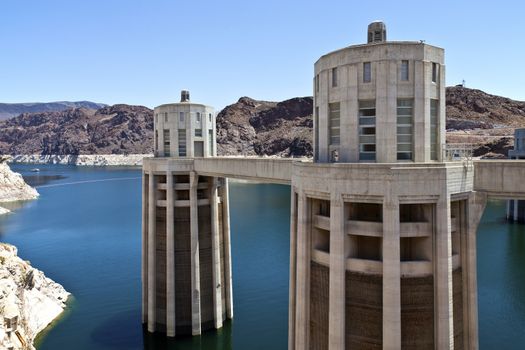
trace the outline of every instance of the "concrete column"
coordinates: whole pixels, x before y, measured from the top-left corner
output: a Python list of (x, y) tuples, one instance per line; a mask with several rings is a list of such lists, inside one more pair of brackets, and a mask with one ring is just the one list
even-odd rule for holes
[(477, 290), (477, 259), (476, 255), (477, 249), (476, 243), (477, 231), (478, 226), (486, 205), (487, 199), (487, 195), (479, 192), (472, 192), (469, 197), (467, 214), (468, 216), (468, 227), (466, 245), (467, 260), (467, 265), (462, 272), (467, 274), (467, 281), (468, 289), (463, 291), (468, 296), (468, 303), (464, 306), (468, 311), (468, 319), (463, 321), (468, 323), (468, 341), (464, 349), (475, 350), (479, 349), (478, 334), (478, 313)]
[(518, 209), (518, 200), (514, 200), (513, 216), (513, 220), (517, 222), (519, 218)]
[(192, 335), (197, 335), (201, 334), (201, 313), (200, 290), (200, 272), (199, 249), (198, 211), (198, 200), (197, 196), (198, 176), (195, 172), (190, 172), (190, 224), (191, 246), (191, 277), (192, 299)]
[(401, 299), (400, 272), (401, 268), (400, 261), (400, 244), (399, 203), (397, 198), (389, 194), (384, 198), (383, 209), (383, 249), (382, 251), (383, 257), (383, 349), (392, 350), (397, 349), (401, 349)]
[(450, 196), (447, 190), (445, 194), (441, 196), (436, 205), (435, 255), (434, 264), (435, 268), (435, 314), (435, 323), (436, 335), (435, 340), (437, 349), (454, 349), (453, 324), (453, 311), (452, 256), (451, 221), (451, 213)]
[(307, 197), (303, 192), (299, 192), (297, 212), (298, 210), (297, 229), (297, 265), (296, 300), (295, 343), (295, 349), (309, 349), (309, 314), (310, 292), (310, 262), (311, 258), (310, 229), (311, 220)]
[(175, 262), (174, 215), (174, 186), (173, 175), (171, 171), (167, 171), (166, 176), (166, 197), (167, 195), (166, 208), (166, 270), (166, 332), (168, 337), (174, 337), (176, 334), (175, 329), (176, 325), (175, 306)]
[(329, 283), (329, 350), (345, 349), (345, 304), (346, 300), (345, 293), (345, 264), (346, 260), (345, 253), (345, 223), (346, 219), (344, 209), (344, 201), (339, 197), (331, 198), (330, 219), (330, 258)]
[[(164, 136), (163, 127), (159, 127), (158, 132), (158, 148), (160, 158), (165, 156), (164, 151)], [(159, 115), (159, 120), (163, 119), (163, 116)]]
[(294, 340), (295, 332), (295, 315), (296, 301), (295, 297), (296, 289), (296, 268), (297, 262), (296, 258), (297, 248), (297, 213), (296, 192), (292, 185), (291, 192), (291, 202), (290, 235), (290, 264), (289, 287), (289, 314), (288, 337), (288, 350), (294, 350), (295, 348)]
[(142, 257), (141, 261), (142, 293), (142, 322), (143, 324), (147, 323), (147, 316), (148, 294), (148, 263), (147, 265), (148, 257), (148, 215), (149, 211), (148, 202), (148, 182), (146, 181), (146, 177), (147, 173), (143, 172), (142, 177)]
[(233, 303), (232, 280), (232, 276), (231, 245), (230, 224), (229, 209), (229, 190), (228, 179), (224, 178), (223, 186), (221, 187), (222, 203), (222, 213), (223, 235), (224, 263), (225, 285), (226, 315), (228, 319), (233, 319)]
[(414, 63), (414, 105), (413, 110), (414, 114), (413, 139), (413, 147), (414, 151), (413, 158), (415, 162), (423, 162), (427, 159), (425, 155), (425, 137), (426, 133), (425, 128), (425, 112), (426, 110), (425, 101), (428, 96), (425, 94), (426, 84), (426, 72), (424, 62), (415, 60)]
[(155, 332), (156, 316), (156, 271), (155, 267), (156, 261), (156, 240), (155, 236), (156, 232), (156, 190), (155, 175), (151, 171), (149, 175), (148, 194), (148, 294), (148, 317), (147, 328), (149, 332)]
[(222, 313), (221, 272), (220, 244), (218, 214), (218, 195), (217, 191), (218, 187), (218, 180), (215, 176), (211, 181), (210, 197), (211, 221), (212, 259), (212, 276), (214, 292), (213, 290), (214, 315), (215, 327), (217, 329), (221, 328), (223, 324)]

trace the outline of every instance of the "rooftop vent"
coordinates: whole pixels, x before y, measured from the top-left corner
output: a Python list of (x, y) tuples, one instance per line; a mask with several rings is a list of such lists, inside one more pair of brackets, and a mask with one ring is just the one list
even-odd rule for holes
[(190, 102), (190, 92), (187, 90), (181, 90), (181, 101), (179, 102)]
[(380, 21), (374, 21), (368, 25), (368, 43), (370, 43), (383, 42), (387, 40), (386, 31), (386, 26), (384, 22)]

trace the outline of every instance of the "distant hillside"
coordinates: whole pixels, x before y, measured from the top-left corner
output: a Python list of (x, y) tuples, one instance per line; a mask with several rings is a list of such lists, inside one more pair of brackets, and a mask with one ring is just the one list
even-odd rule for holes
[(32, 113), (47, 112), (62, 111), (68, 109), (74, 108), (99, 109), (108, 105), (86, 101), (73, 102), (59, 101), (60, 102), (38, 103), (0, 103), (0, 120), (4, 120), (13, 117), (17, 116), (23, 113)]
[(95, 110), (82, 108), (78, 108), (57, 112), (25, 113), (17, 117), (0, 122), (0, 154), (122, 154), (143, 154), (152, 152), (153, 142), (153, 111), (143, 106), (115, 105)]
[[(0, 154), (100, 154), (151, 153), (153, 145), (153, 111), (143, 106), (115, 105), (97, 110), (78, 108), (55, 112), (26, 113), (0, 123)], [(235, 103), (224, 108), (217, 116), (217, 147), (219, 155), (275, 155), (285, 157), (312, 156), (312, 119), (313, 101), (311, 97), (299, 97), (280, 102), (259, 101), (243, 96)], [(525, 127), (525, 102), (514, 101), (507, 98), (491, 95), (478, 90), (461, 87), (448, 87), (446, 91), (447, 129), (447, 143), (475, 143), (475, 155), (506, 156), (508, 149), (513, 147), (513, 133), (515, 127)]]
[(312, 141), (312, 133), (313, 123), (312, 119), (313, 101), (312, 97), (305, 97), (295, 98), (281, 102), (258, 101), (247, 97), (242, 97), (235, 103), (224, 108), (217, 116), (217, 145), (218, 153), (222, 155), (277, 155), (285, 157), (296, 156), (312, 156), (313, 152)]
[(480, 90), (466, 88), (458, 86), (446, 88), (447, 134), (447, 143), (470, 143), (475, 145), (474, 156), (506, 157), (509, 149), (514, 147), (514, 128), (525, 128), (525, 102), (512, 100), (504, 97), (488, 94)]

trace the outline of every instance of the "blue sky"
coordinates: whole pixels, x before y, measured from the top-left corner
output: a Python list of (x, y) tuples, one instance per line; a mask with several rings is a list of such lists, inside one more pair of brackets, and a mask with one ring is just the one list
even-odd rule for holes
[(446, 49), (447, 85), (454, 85), (466, 80), (466, 86), (525, 101), (525, 28), (524, 24), (525, 6), (520, 0), (480, 1), (350, 1), (289, 1), (283, 0), (245, 1), (91, 0), (1, 0), (0, 8), (0, 102), (22, 102), (68, 100), (89, 100), (97, 102), (139, 104), (150, 107), (178, 100), (180, 88), (190, 89), (193, 101), (209, 104), (219, 109), (243, 96), (276, 101), (298, 96), (311, 95), (313, 64), (322, 54), (346, 46), (365, 42), (368, 23), (379, 18), (387, 23), (388, 40), (421, 40)]

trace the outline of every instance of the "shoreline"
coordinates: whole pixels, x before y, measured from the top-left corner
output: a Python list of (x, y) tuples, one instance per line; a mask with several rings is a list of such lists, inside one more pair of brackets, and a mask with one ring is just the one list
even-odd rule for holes
[(143, 158), (149, 157), (153, 157), (153, 154), (128, 154), (130, 155), (116, 154), (76, 155), (42, 155), (35, 154), (31, 155), (6, 155), (7, 162), (15, 164), (56, 164), (82, 166), (142, 166)]

